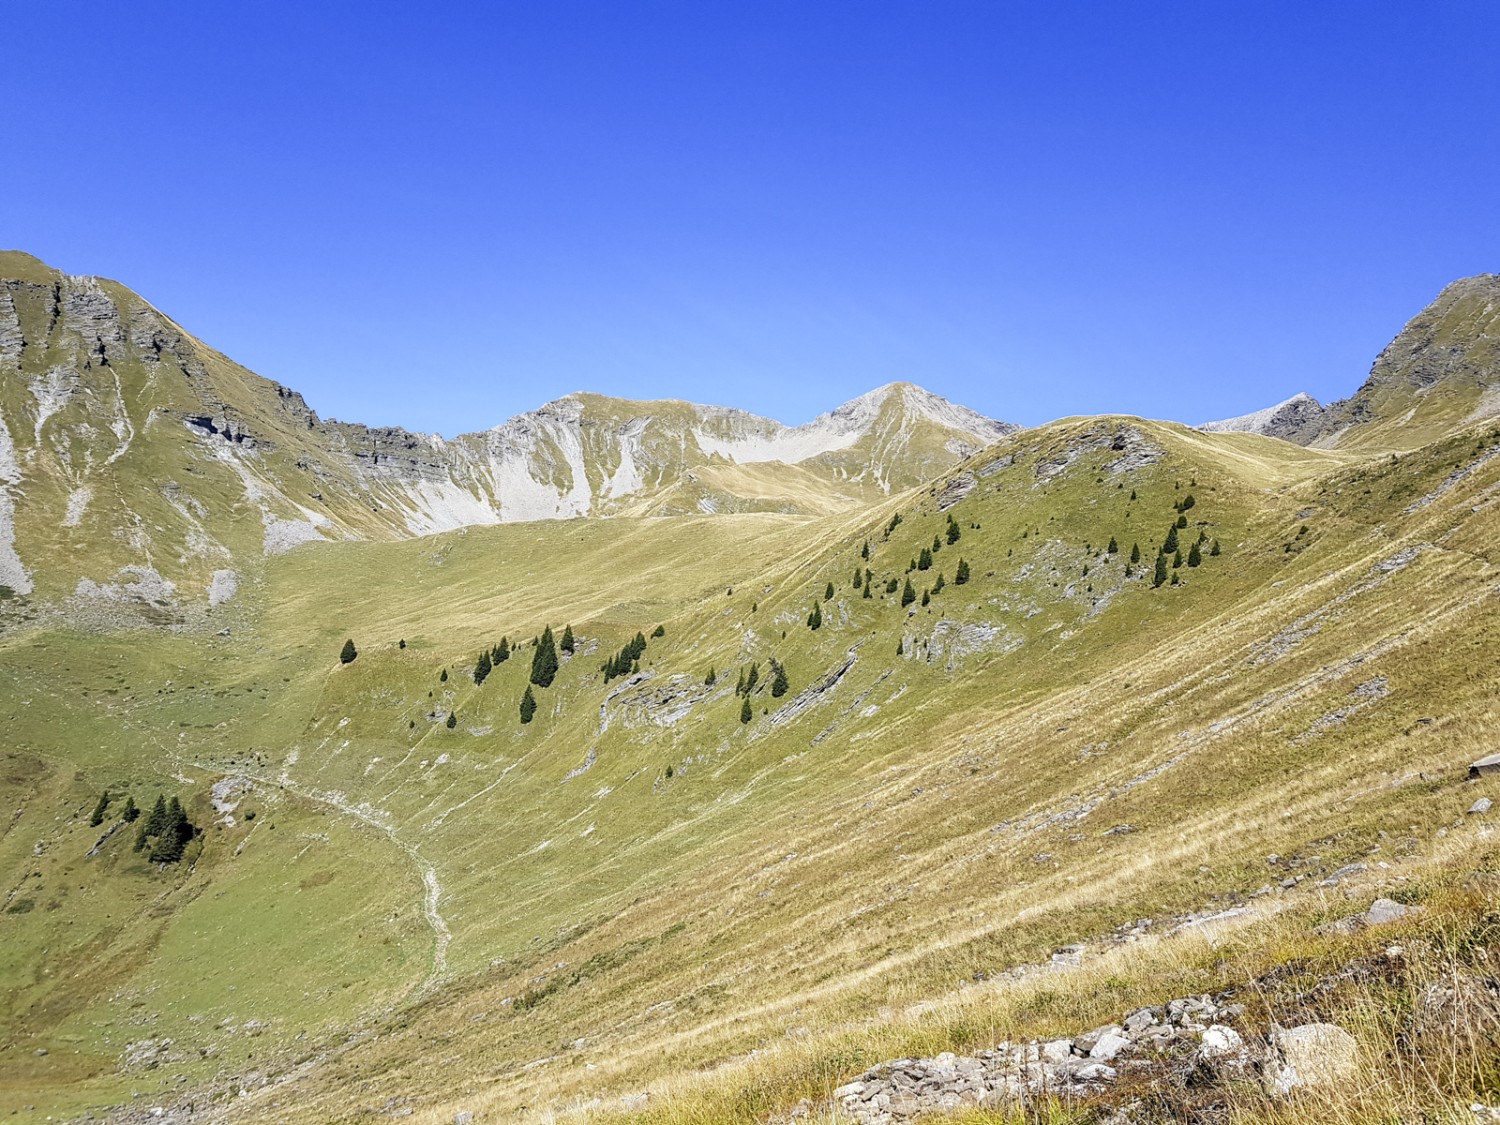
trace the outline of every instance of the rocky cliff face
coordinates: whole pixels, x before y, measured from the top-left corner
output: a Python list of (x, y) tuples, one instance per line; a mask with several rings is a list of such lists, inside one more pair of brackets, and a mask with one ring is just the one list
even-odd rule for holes
[(407, 538), (475, 524), (606, 515), (752, 511), (827, 512), (853, 507), (925, 481), (1013, 429), (905, 383), (882, 387), (802, 426), (791, 427), (738, 410), (673, 401), (633, 402), (589, 394), (571, 394), (486, 431), (452, 438), (321, 419), (296, 391), (247, 371), (199, 341), (130, 290), (101, 278), (65, 276), (25, 254), (0, 253), (0, 586), (11, 593), (136, 597), (148, 587), (153, 601), (172, 604), (194, 590), (226, 589), (224, 574), (252, 559), (324, 538)]
[(1484, 274), (1452, 282), (1376, 358), (1368, 378), (1352, 397), (1323, 406), (1305, 393), (1256, 413), (1199, 426), (1207, 432), (1255, 432), (1309, 446), (1411, 449), (1431, 441), (1456, 426), (1500, 413), (1500, 275)]

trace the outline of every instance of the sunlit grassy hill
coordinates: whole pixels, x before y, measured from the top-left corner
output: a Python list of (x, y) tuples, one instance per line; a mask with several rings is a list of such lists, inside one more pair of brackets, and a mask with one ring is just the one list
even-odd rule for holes
[[(261, 431), (253, 457), (206, 453), (239, 429), (227, 411), (200, 434), (185, 385), (272, 387), (164, 336), (159, 370), (100, 333), (130, 440), (104, 437), (111, 401), (73, 390), (41, 418), (35, 355), (2, 387), (15, 469), (5, 481), (17, 561), (33, 586), (10, 585), (0, 637), (0, 1102), (24, 1120), (151, 1112), (183, 1121), (353, 1121), (410, 1111), (411, 1120), (769, 1121), (889, 1057), (987, 1047), (1006, 1034), (1072, 1033), (1164, 996), (1353, 955), (1310, 928), (1349, 911), (1339, 870), (1429, 909), (1424, 925), (1487, 925), (1488, 891), (1464, 879), (1496, 863), (1465, 767), (1495, 749), (1500, 426), (1470, 407), (1392, 447), (1323, 448), (1124, 417), (1082, 417), (950, 448), (964, 415), (898, 386), (796, 432), (712, 410), (677, 420), (701, 428), (703, 458), (606, 497), (612, 518), (515, 520), (420, 534), (360, 483), (332, 537), (265, 551), (286, 513), (259, 474), (329, 454), (338, 423)], [(87, 332), (46, 325), (52, 284), (60, 323), (171, 325), (122, 291), (9, 261), (22, 339), (48, 341), (43, 373)], [(194, 567), (235, 570), (234, 590), (219, 599), (78, 591), (95, 567), (139, 566), (166, 580), (170, 541), (179, 590)], [(1137, 960), (1100, 952), (1121, 934), (1166, 935), (1189, 916), (1246, 907), (1230, 954), (1165, 936)], [(197, 832), (170, 861), (123, 811), (176, 799)], [(1493, 1093), (1497, 1070), (1447, 1068), (1423, 1088), (1423, 1113)], [(574, 395), (580, 435), (629, 428), (628, 404)], [(1076, 944), (1092, 951), (1078, 974), (1023, 975)], [(574, 639), (552, 678), (532, 672), (545, 637)], [(793, 462), (755, 459), (830, 437), (848, 443)], [(197, 474), (188, 493), (159, 487), (170, 464)], [(75, 528), (52, 510), (94, 487)], [(703, 408), (650, 403), (655, 419)]]

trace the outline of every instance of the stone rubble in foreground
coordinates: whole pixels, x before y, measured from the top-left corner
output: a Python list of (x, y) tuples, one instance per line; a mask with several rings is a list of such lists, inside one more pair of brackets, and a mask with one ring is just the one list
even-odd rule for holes
[(1220, 1006), (1206, 996), (1175, 999), (1162, 1007), (1139, 1008), (1125, 1015), (1120, 1023), (1098, 1028), (1076, 1037), (1002, 1044), (972, 1057), (945, 1053), (927, 1059), (899, 1059), (873, 1068), (833, 1092), (834, 1107), (863, 1125), (891, 1125), (922, 1114), (950, 1112), (966, 1107), (995, 1107), (1037, 1096), (1079, 1097), (1103, 1091), (1131, 1067), (1144, 1067), (1167, 1052), (1222, 1073), (1256, 1074), (1269, 1092), (1284, 1095), (1296, 1089), (1343, 1081), (1358, 1075), (1357, 1043), (1346, 1031), (1332, 1024), (1309, 1024), (1289, 1029), (1274, 1028), (1265, 1046), (1253, 1047), (1233, 1025), (1243, 1014), (1243, 1005)]

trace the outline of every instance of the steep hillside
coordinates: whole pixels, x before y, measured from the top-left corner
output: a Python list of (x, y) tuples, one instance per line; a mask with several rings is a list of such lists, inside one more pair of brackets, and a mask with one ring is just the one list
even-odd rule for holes
[(1306, 445), (1373, 450), (1411, 450), (1442, 437), (1471, 422), (1500, 414), (1500, 275), (1487, 274), (1454, 281), (1379, 354), (1366, 381), (1352, 397), (1324, 407), (1306, 393), (1250, 415), (1206, 424), (1199, 428), (1212, 432), (1253, 432)]
[[(829, 1046), (741, 1097), (706, 1081), (712, 1119), (759, 1120), (880, 1060), (846, 1053), (850, 1028), (880, 1029), (908, 1005), (1136, 923), (1236, 905), (1268, 881), (1267, 854), (1289, 873), (1325, 877), (1399, 830), (1417, 852), (1470, 801), (1460, 777), (1491, 729), (1494, 648), (1494, 496), (1500, 493), (1500, 430), (1473, 431), (1396, 460), (1298, 448), (1264, 438), (1093, 418), (1015, 435), (935, 483), (856, 516), (583, 521), (473, 528), (414, 542), (332, 544), (275, 558), (228, 636), (103, 637), (36, 631), (7, 642), (0, 691), (13, 729), (5, 786), (22, 812), (2, 838), (14, 912), (3, 915), (11, 992), (1, 1025), (0, 1086), (62, 1111), (124, 1099), (128, 1089), (230, 1108), (235, 1119), (331, 1121), (414, 1106), (430, 1122), (477, 1109), (500, 1121), (521, 1111), (674, 1090), (686, 1075), (794, 1042)], [(207, 831), (191, 867), (146, 865), (125, 833), (86, 824), (103, 788), (143, 801), (176, 792)], [(577, 637), (529, 724), (518, 716), (538, 634), (545, 625)], [(476, 686), (474, 657), (504, 639), (512, 655)], [(639, 632), (638, 668), (607, 678), (604, 664)], [(359, 656), (341, 667), (338, 646), (352, 635)], [(916, 1029), (933, 1050), (959, 1041)]]
[(745, 512), (826, 513), (853, 510), (927, 479), (1013, 429), (904, 383), (883, 387), (794, 429), (744, 412), (679, 402), (630, 402), (586, 394), (570, 395), (487, 431), (453, 438), (321, 420), (294, 390), (256, 376), (204, 345), (128, 289), (104, 279), (66, 276), (21, 253), (0, 253), (0, 588), (48, 602), (71, 596), (70, 613), (176, 622), (197, 618), (260, 574), (262, 559), (310, 541), (415, 537), (468, 525), (596, 515)]

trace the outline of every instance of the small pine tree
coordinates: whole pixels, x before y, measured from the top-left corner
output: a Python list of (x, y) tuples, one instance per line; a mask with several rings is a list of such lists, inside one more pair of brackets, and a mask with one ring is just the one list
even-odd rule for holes
[(1177, 529), (1174, 527), (1170, 529), (1162, 546), (1162, 552), (1170, 554), (1178, 549), (1178, 542)]
[(908, 577), (902, 590), (900, 603), (903, 608), (913, 603), (917, 597), (916, 592), (909, 578)]
[(1137, 494), (1135, 489), (1132, 488), (1129, 499), (1134, 502), (1137, 498)]
[[(530, 682), (539, 687), (545, 688), (551, 686), (559, 667), (559, 662), (554, 638), (550, 626), (547, 626), (539, 639), (534, 653), (530, 678)], [(640, 648), (644, 650), (644, 639)]]
[(99, 826), (103, 820), (111, 798), (106, 790), (99, 799), (94, 809), (90, 819), (90, 826)]
[(507, 637), (502, 637), (496, 651), (493, 655), (492, 663), (496, 665), (504, 662), (510, 658), (510, 648)]
[(440, 673), (440, 682), (446, 683), (448, 679), (448, 673), (445, 667)]
[(807, 622), (808, 627), (814, 631), (820, 628), (822, 623), (822, 616), (819, 602), (814, 601)]
[(1199, 544), (1195, 542), (1191, 546), (1187, 558), (1187, 565), (1190, 567), (1198, 567), (1201, 563), (1201, 554)]
[(862, 594), (862, 598), (866, 599), (873, 598), (870, 581), (866, 581), (863, 586)]
[(132, 823), (137, 820), (140, 815), (140, 811), (136, 804), (132, 796), (127, 796), (126, 802), (122, 812), (122, 817), (126, 823)]
[(928, 606), (930, 603), (930, 591), (924, 588), (920, 598), (920, 605), (924, 607)]
[(861, 550), (861, 558), (867, 562), (870, 556), (869, 541), (865, 540)]
[(970, 578), (970, 569), (969, 565), (965, 559), (960, 558), (956, 569), (954, 583), (956, 585), (962, 585), (967, 584)]
[(1111, 536), (1107, 549), (1107, 553), (1111, 555), (1118, 553), (1119, 547), (1115, 537)]
[(746, 699), (753, 692), (759, 681), (759, 669), (758, 662), (753, 662), (750, 667), (746, 678), (745, 687), (745, 693)]
[(772, 661), (774, 672), (771, 687), (771, 694), (775, 699), (784, 696), (789, 689), (789, 683), (784, 668), (779, 661)]
[(961, 537), (961, 530), (951, 514), (949, 514), (948, 523), (946, 534), (947, 541), (949, 545), (956, 543)]
[(1211, 544), (1209, 553), (1211, 557), (1216, 557), (1220, 555), (1220, 547), (1218, 539), (1214, 539)]
[(1140, 550), (1138, 544), (1133, 542), (1129, 560), (1131, 564), (1138, 564), (1140, 561)]
[(148, 836), (157, 836), (164, 830), (167, 824), (168, 808), (165, 798), (160, 793), (142, 828), (142, 832)]
[(406, 643), (404, 638), (399, 640), (398, 644), (398, 648), (402, 650), (406, 649)]
[(940, 552), (942, 544), (941, 544), (939, 535), (934, 535), (933, 542), (931, 548), (931, 553), (935, 555)]
[(476, 686), (482, 685), (492, 670), (491, 653), (487, 650), (481, 653), (474, 668), (473, 677)]
[(1153, 588), (1159, 587), (1166, 581), (1168, 572), (1167, 561), (1165, 554), (1159, 554), (1156, 559), (1155, 570), (1153, 578)]
[(852, 584), (854, 589), (860, 589), (862, 585), (862, 570), (857, 566), (854, 571)]
[(904, 638), (898, 638), (895, 654), (898, 656), (903, 656), (905, 651), (904, 646)]
[(939, 573), (932, 588), (932, 593), (935, 595), (943, 589), (945, 585), (945, 580), (943, 575)]
[(932, 565), (932, 553), (928, 548), (924, 547), (921, 551), (917, 560), (916, 569), (923, 571), (929, 570)]
[(570, 624), (565, 627), (559, 646), (561, 651), (570, 655), (574, 653), (576, 644), (574, 635)]
[(1195, 497), (1190, 492), (1178, 503), (1178, 511), (1185, 512), (1194, 507), (1195, 503)]
[(1172, 565), (1173, 569), (1179, 568), (1182, 566), (1184, 559), (1181, 551), (1177, 549), (1174, 553)]
[(1174, 571), (1171, 576), (1171, 586), (1177, 586), (1180, 582), (1179, 575)]
[(705, 687), (711, 687), (715, 685), (716, 681), (716, 673), (714, 667), (711, 665), (704, 682)]
[(1133, 567), (1127, 562), (1124, 572), (1124, 577), (1128, 579), (1133, 577)]
[(340, 652), (340, 660), (342, 664), (348, 664), (354, 661), (358, 654), (352, 638), (346, 640)]
[(824, 594), (824, 600), (827, 601), (833, 598), (835, 591), (834, 587), (831, 581), (827, 583)]
[(664, 637), (666, 632), (664, 626), (664, 625), (659, 624), (653, 631), (651, 635), (654, 638), (660, 638)]
[(1179, 515), (1176, 522), (1175, 527), (1181, 529), (1185, 529), (1188, 525), (1187, 517), (1184, 515)]
[(896, 592), (900, 585), (899, 580), (895, 578), (892, 578), (887, 581), (885, 588), (885, 593), (892, 593)]
[(535, 715), (537, 704), (530, 685), (528, 684), (520, 701), (519, 712), (520, 722), (524, 725), (530, 723)]
[(740, 713), (740, 723), (747, 724), (752, 720), (752, 710), (750, 701), (747, 694), (742, 701)]
[(456, 712), (450, 712), (445, 723), (447, 729), (451, 730), (456, 728), (458, 720), (457, 719)]

